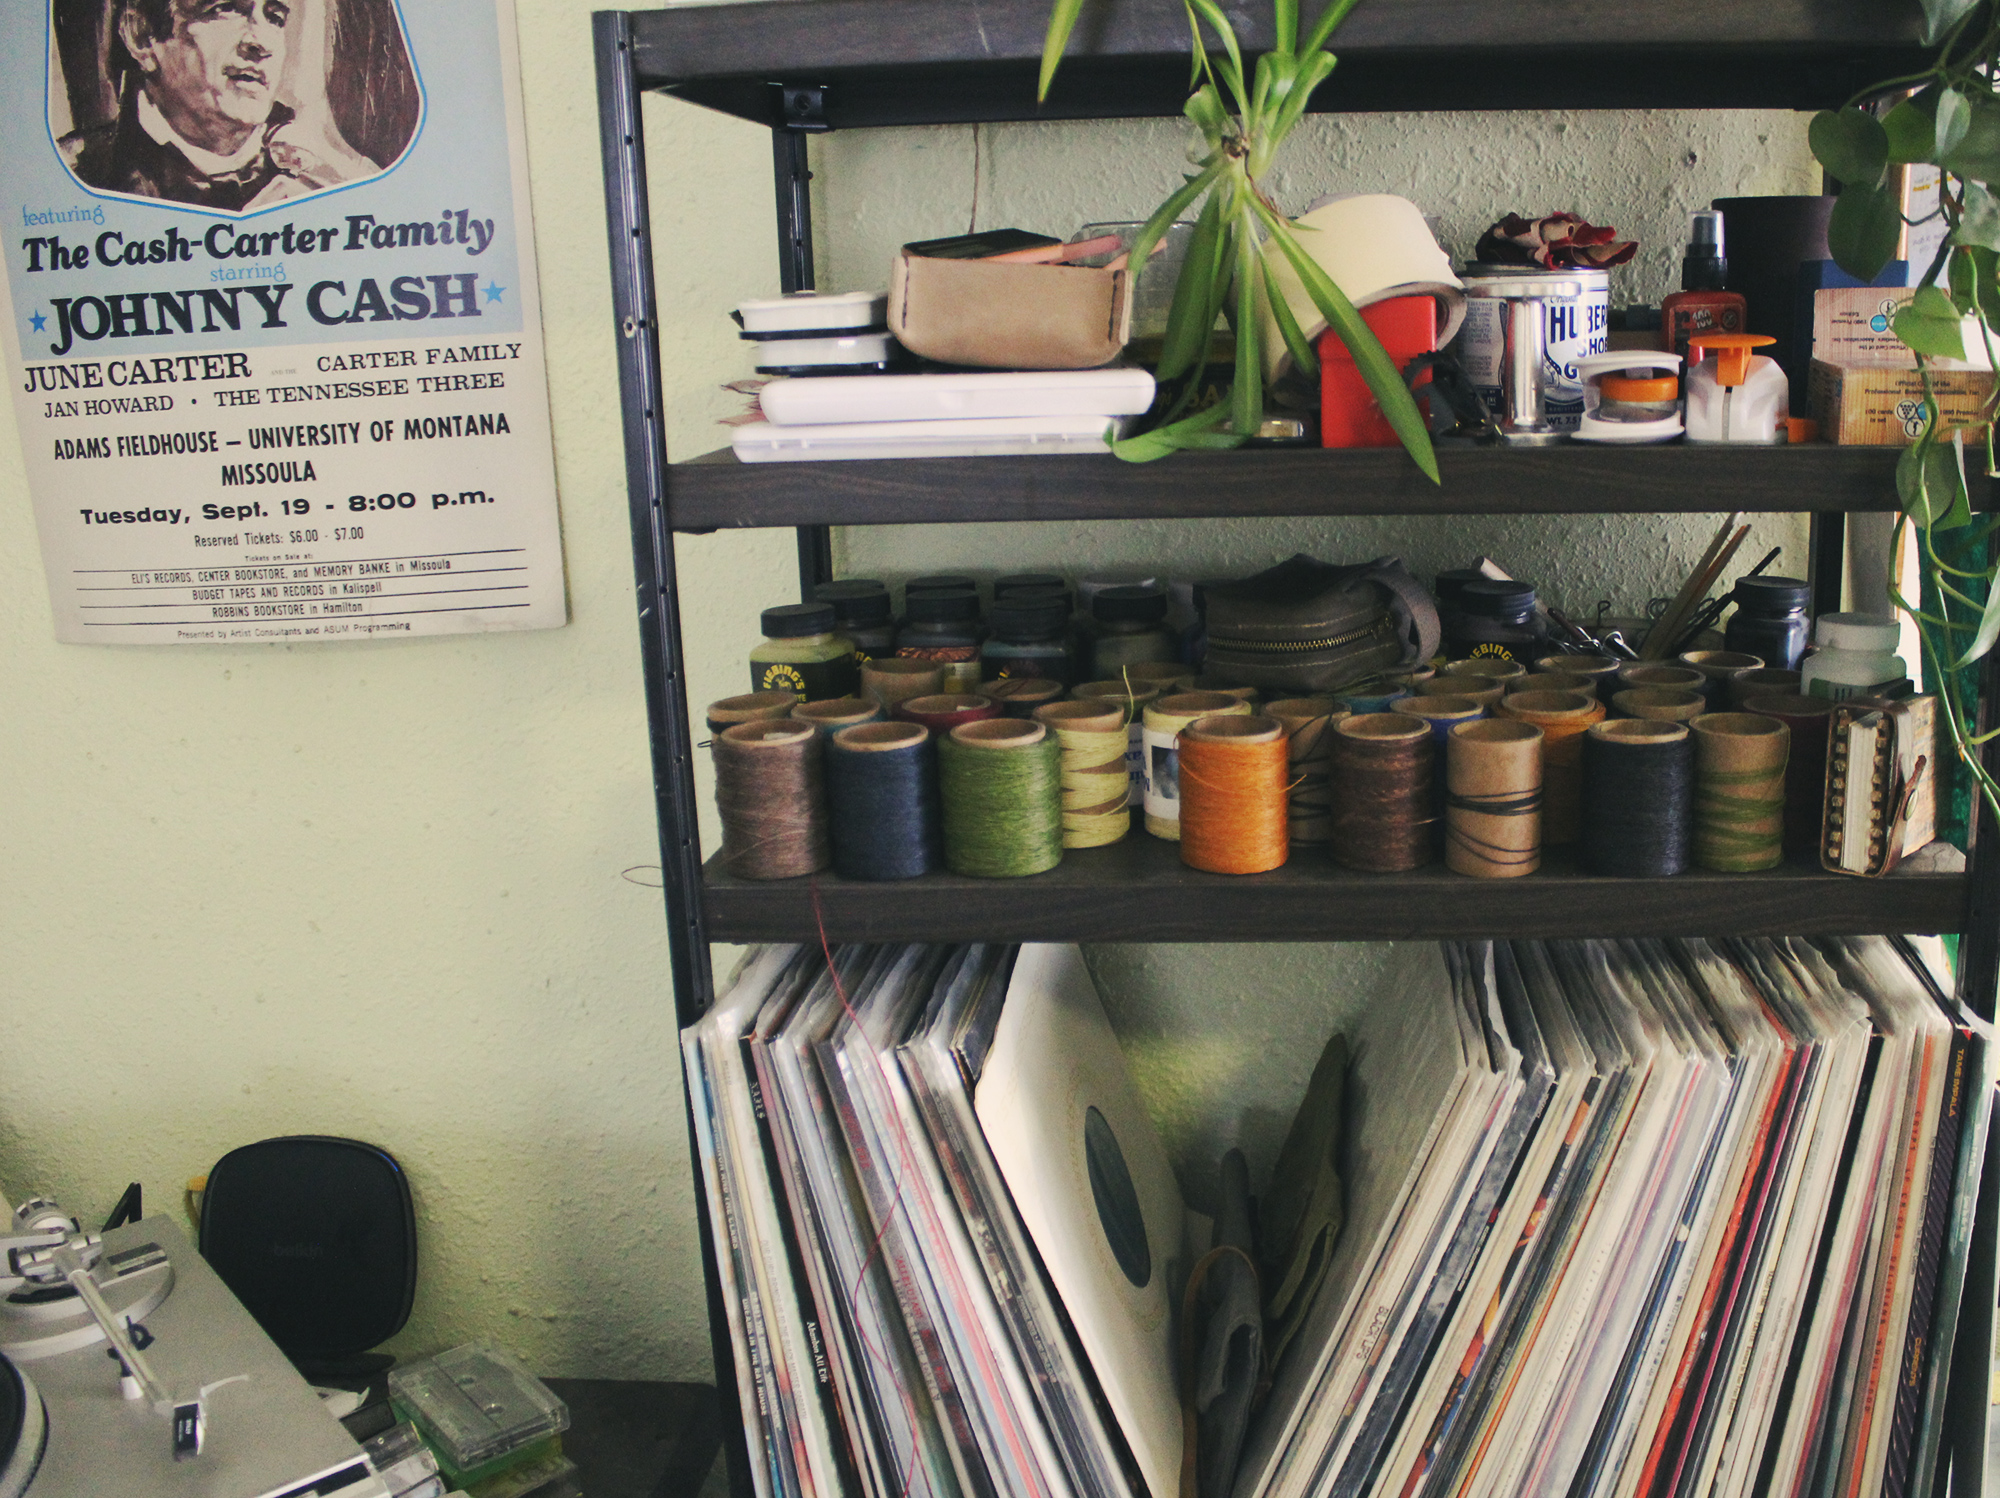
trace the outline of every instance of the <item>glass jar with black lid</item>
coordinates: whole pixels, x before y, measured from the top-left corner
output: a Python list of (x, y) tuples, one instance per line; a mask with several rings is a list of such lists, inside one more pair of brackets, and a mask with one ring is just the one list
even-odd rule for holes
[(1169, 603), (1166, 593), (1155, 585), (1131, 584), (1100, 588), (1090, 604), (1094, 623), (1090, 680), (1118, 680), (1124, 666), (1146, 662), (1175, 660), (1175, 637), (1165, 624)]
[(897, 657), (930, 661), (944, 667), (947, 692), (975, 692), (981, 679), (979, 605), (977, 593), (969, 589), (905, 592), (905, 616), (896, 636)]
[(1025, 589), (998, 596), (987, 616), (988, 637), (981, 646), (983, 680), (1006, 678), (1041, 678), (1072, 686), (1078, 678), (1069, 627), (1070, 610), (1066, 593), (1057, 589)]
[(1441, 614), (1445, 653), (1452, 660), (1482, 657), (1531, 663), (1540, 650), (1545, 636), (1536, 608), (1535, 586), (1527, 581), (1480, 578), (1459, 585), (1452, 605)]
[(1810, 602), (1810, 584), (1802, 579), (1773, 576), (1756, 576), (1739, 579), (1730, 597), (1737, 607), (1725, 630), (1725, 649), (1760, 657), (1769, 667), (1798, 671), (1811, 633), (1806, 611)]
[(885, 584), (877, 580), (849, 579), (820, 584), (815, 589), (816, 600), (833, 606), (838, 629), (854, 642), (855, 661), (860, 664), (895, 653), (895, 628), (891, 597)]

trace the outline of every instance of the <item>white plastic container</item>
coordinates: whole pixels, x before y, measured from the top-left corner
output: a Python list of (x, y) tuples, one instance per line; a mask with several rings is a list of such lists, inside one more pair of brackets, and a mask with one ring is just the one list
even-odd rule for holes
[[(1750, 346), (1772, 344), (1768, 336), (1703, 334), (1691, 341), (1691, 356), (1702, 355), (1688, 368), (1683, 382), (1686, 440), (1691, 443), (1779, 444), (1788, 441), (1789, 384), (1783, 369), (1769, 357), (1749, 353)], [(1704, 340), (1720, 343), (1723, 339), (1733, 340), (1731, 347), (1704, 347)]]
[(767, 421), (786, 427), (908, 421), (1141, 415), (1153, 404), (1154, 378), (1141, 368), (1109, 368), (1097, 370), (846, 376), (775, 380), (760, 392), (760, 405)]
[(1901, 627), (1893, 616), (1858, 613), (1839, 613), (1822, 616), (1815, 627), (1816, 651), (1804, 658), (1800, 691), (1805, 695), (1834, 700), (1866, 695), (1908, 677), (1907, 665), (1896, 652)]
[(808, 291), (743, 302), (734, 315), (745, 339), (780, 339), (804, 336), (832, 336), (886, 328), (886, 292), (825, 293)]
[[(1684, 428), (1678, 400), (1678, 379), (1682, 365), (1681, 356), (1672, 352), (1612, 351), (1589, 355), (1577, 362), (1584, 393), (1584, 409), (1576, 436), (1579, 441), (1619, 444), (1640, 444), (1670, 441), (1682, 435)], [(1636, 380), (1659, 386), (1657, 390), (1632, 389)], [(1611, 381), (1609, 396), (1604, 388), (1607, 376)]]
[(1011, 455), (1104, 454), (1124, 423), (1118, 417), (1082, 416), (849, 423), (784, 427), (763, 421), (735, 427), (731, 445), (739, 462), (768, 462)]

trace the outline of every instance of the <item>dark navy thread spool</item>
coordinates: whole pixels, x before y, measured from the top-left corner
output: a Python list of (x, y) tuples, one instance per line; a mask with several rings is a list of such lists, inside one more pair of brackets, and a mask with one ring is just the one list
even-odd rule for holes
[(1692, 848), (1695, 764), (1692, 736), (1685, 724), (1630, 717), (1594, 724), (1584, 735), (1582, 762), (1581, 837), (1586, 865), (1596, 874), (1626, 877), (1658, 877), (1680, 874), (1689, 866)]
[(942, 867), (942, 835), (935, 746), (929, 730), (915, 723), (878, 722), (839, 730), (827, 743), (826, 771), (834, 868), (842, 878), (869, 881), (894, 881), (917, 877)]

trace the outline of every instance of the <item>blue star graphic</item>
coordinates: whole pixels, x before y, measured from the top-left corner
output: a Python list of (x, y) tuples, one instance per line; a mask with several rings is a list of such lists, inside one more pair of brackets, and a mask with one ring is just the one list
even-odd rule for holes
[(488, 303), (498, 303), (502, 301), (505, 288), (489, 280), (488, 285), (483, 289)]
[(34, 332), (39, 333), (43, 331), (47, 320), (44, 315), (37, 311), (29, 319), (31, 327)]

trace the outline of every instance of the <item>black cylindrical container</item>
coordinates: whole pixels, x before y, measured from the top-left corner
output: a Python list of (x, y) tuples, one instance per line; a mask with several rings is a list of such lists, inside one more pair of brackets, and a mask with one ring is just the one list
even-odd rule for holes
[(1455, 607), (1458, 597), (1469, 584), (1486, 580), (1483, 574), (1474, 568), (1459, 568), (1441, 571), (1435, 575), (1433, 592), (1440, 611), (1449, 610)]
[(1731, 596), (1737, 607), (1725, 630), (1725, 649), (1755, 655), (1773, 669), (1798, 670), (1809, 638), (1810, 624), (1806, 614), (1812, 588), (1807, 581), (1787, 577), (1761, 576), (1740, 579)]
[(1544, 635), (1536, 610), (1536, 594), (1532, 583), (1481, 578), (1461, 585), (1454, 603), (1441, 613), (1446, 658), (1454, 660), (1483, 656), (1529, 664), (1541, 653)]
[(906, 603), (911, 595), (924, 593), (970, 591), (977, 595), (977, 583), (971, 576), (952, 574), (936, 574), (923, 576), (910, 580), (905, 586)]
[(995, 580), (992, 587), (992, 595), (995, 603), (1015, 592), (1028, 591), (1066, 591), (1066, 586), (1062, 578), (1055, 574), (1043, 573), (1024, 573), (1004, 576)]
[(1005, 678), (1042, 678), (1070, 686), (1077, 681), (1066, 594), (1059, 591), (1021, 590), (997, 599), (987, 615), (988, 636), (981, 648), (983, 681)]
[(885, 585), (879, 581), (854, 579), (825, 583), (815, 589), (815, 598), (834, 607), (837, 630), (854, 641), (857, 664), (894, 654), (895, 632), (891, 597)]
[(1120, 680), (1123, 667), (1144, 662), (1171, 661), (1176, 657), (1174, 634), (1164, 624), (1168, 610), (1168, 596), (1159, 588), (1139, 583), (1101, 588), (1090, 603), (1093, 617), (1092, 668), (1089, 680)]
[(899, 657), (932, 661), (945, 668), (947, 692), (976, 692), (981, 677), (979, 660), (981, 635), (977, 594), (969, 589), (959, 590), (917, 591), (906, 594), (906, 615), (896, 637), (896, 653)]

